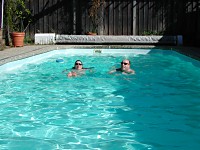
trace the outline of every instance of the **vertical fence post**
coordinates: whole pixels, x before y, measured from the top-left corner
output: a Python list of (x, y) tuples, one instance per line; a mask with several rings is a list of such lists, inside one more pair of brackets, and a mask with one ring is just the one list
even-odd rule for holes
[(0, 19), (0, 46), (2, 46), (2, 35), (3, 21), (3, 10), (4, 0), (1, 1), (1, 6)]
[(4, 0), (2, 0), (1, 3), (1, 9), (0, 16), (1, 14), (0, 19), (0, 29), (3, 28), (3, 16), (4, 8), (3, 10), (4, 6)]
[(136, 27), (136, 23), (137, 19), (136, 14), (137, 16), (136, 12), (137, 13), (136, 9), (138, 8), (136, 7), (137, 3), (136, 0), (133, 0), (133, 2), (132, 6), (133, 4), (132, 8), (133, 6), (132, 11), (133, 15), (132, 13), (133, 16), (132, 21), (133, 19), (132, 31), (133, 33), (131, 34), (136, 35), (137, 34)]
[(98, 30), (99, 35), (103, 35), (103, 31), (104, 27), (103, 29), (103, 24), (104, 10), (104, 2), (102, 2), (100, 10), (100, 19), (99, 23)]
[(73, 33), (75, 36), (76, 32), (76, 0), (73, 0), (73, 5), (72, 3), (73, 7)]

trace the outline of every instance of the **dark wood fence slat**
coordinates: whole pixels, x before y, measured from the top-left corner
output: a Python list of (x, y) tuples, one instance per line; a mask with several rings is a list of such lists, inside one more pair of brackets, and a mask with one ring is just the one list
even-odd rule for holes
[(113, 35), (113, 30), (114, 28), (113, 23), (114, 25), (113, 18), (114, 18), (113, 15), (113, 1), (110, 1), (109, 4), (109, 14), (108, 12), (109, 16), (109, 20), (108, 18), (109, 25), (108, 32), (109, 35)]
[(153, 2), (151, 1), (149, 1), (148, 6), (149, 19), (148, 20), (148, 31), (152, 31), (153, 29), (152, 20), (153, 16), (151, 15), (153, 15), (152, 10)]
[(133, 19), (129, 19), (132, 18), (133, 18), (132, 7), (132, 2), (133, 1), (129, 0), (127, 8), (128, 9), (127, 14), (128, 18), (127, 16), (127, 22), (128, 26), (127, 24), (128, 28), (127, 31), (127, 35), (132, 35), (133, 31), (132, 30), (132, 25)]
[(119, 7), (119, 1), (115, 1), (114, 4), (114, 9), (113, 7), (114, 11), (113, 15), (114, 17), (113, 16), (114, 20), (114, 35), (118, 35), (118, 28), (119, 30), (118, 25), (119, 21), (118, 23), (119, 13), (119, 9), (118, 11)]
[(122, 13), (122, 9), (123, 11), (122, 6), (122, 1), (119, 1), (118, 12), (119, 10), (118, 17), (118, 27), (117, 25), (118, 31), (118, 35), (123, 35), (123, 29), (122, 22), (123, 24), (122, 18), (123, 20)]
[(109, 34), (108, 25), (109, 27), (109, 2), (106, 1), (105, 4), (104, 17), (104, 34), (107, 35)]
[[(200, 0), (182, 0), (184, 1), (176, 0), (105, 0), (103, 7), (101, 9), (100, 16), (102, 16), (102, 20), (99, 29), (100, 34), (109, 35), (139, 35), (147, 31), (158, 33), (163, 31), (164, 34), (173, 35), (180, 34), (188, 36), (188, 41), (190, 41), (189, 36), (193, 36), (199, 39), (200, 25)], [(29, 6), (34, 18), (30, 26), (27, 30), (25, 35), (32, 35), (36, 33), (54, 32), (58, 34), (85, 34), (86, 31), (91, 31), (92, 27), (91, 22), (88, 15), (88, 11), (91, 0), (84, 1), (82, 0), (29, 0), (28, 6)], [(74, 1), (77, 5), (72, 5)], [(198, 42), (196, 39), (196, 43)]]
[(132, 7), (132, 29), (133, 33), (131, 34), (136, 35), (137, 33), (137, 6), (136, 8), (137, 4), (137, 1), (135, 0), (133, 0)]
[[(44, 20), (43, 25), (44, 31), (42, 32), (48, 33), (49, 31), (49, 22), (48, 18), (50, 18), (48, 16), (49, 14), (45, 15), (44, 16)], [(48, 6), (48, 2), (50, 1), (46, 0), (43, 0), (43, 4), (44, 8), (47, 8)]]
[(146, 31), (148, 31), (148, 21), (149, 17), (148, 6), (148, 2), (146, 1), (145, 0), (143, 6), (144, 20), (144, 26), (143, 30)]

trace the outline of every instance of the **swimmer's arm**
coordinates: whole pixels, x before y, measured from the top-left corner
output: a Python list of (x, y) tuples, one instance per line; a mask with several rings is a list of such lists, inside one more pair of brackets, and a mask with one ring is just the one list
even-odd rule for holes
[(77, 76), (77, 73), (72, 71), (68, 73), (67, 76), (68, 77), (73, 77)]
[(93, 72), (94, 70), (93, 71), (94, 67), (90, 67), (88, 68), (83, 68), (83, 70), (89, 70), (89, 72)]
[(62, 71), (62, 73), (66, 73), (68, 71), (72, 69), (66, 69)]
[(66, 69), (61, 72), (64, 73), (68, 71), (67, 69)]
[(130, 70), (129, 74), (135, 74), (135, 71), (134, 70)]
[(72, 68), (68, 69), (66, 69), (61, 72), (64, 73), (68, 71), (74, 69)]
[(69, 72), (67, 75), (67, 77), (72, 77), (72, 72)]
[(111, 74), (119, 71), (122, 72), (121, 68), (117, 68), (116, 70), (116, 68), (112, 70), (109, 72)]
[(85, 70), (95, 69), (93, 68), (95, 67), (91, 67), (87, 68), (82, 68)]
[(115, 73), (116, 71), (116, 69), (114, 70), (109, 71), (109, 74)]
[(131, 70), (123, 72), (126, 74), (135, 74), (135, 71), (131, 69)]

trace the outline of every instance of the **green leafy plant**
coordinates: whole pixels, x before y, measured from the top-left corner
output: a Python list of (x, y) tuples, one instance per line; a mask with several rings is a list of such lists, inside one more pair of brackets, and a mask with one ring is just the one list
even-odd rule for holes
[(31, 36), (26, 36), (24, 40), (24, 42), (26, 45), (30, 45), (34, 44), (33, 38), (29, 37)]
[(26, 2), (29, 0), (9, 0), (5, 1), (5, 23), (9, 32), (14, 32), (12, 31), (19, 32), (25, 32), (25, 31), (32, 20), (31, 12), (26, 6)]
[(153, 31), (147, 30), (149, 31), (145, 31), (140, 35), (163, 35), (163, 31), (157, 32), (158, 31)]
[(98, 29), (98, 26), (100, 22), (101, 17), (99, 13), (100, 13), (100, 9), (103, 4), (105, 0), (91, 0), (91, 5), (88, 12), (89, 16), (90, 20), (91, 18), (92, 28), (92, 32), (97, 33)]

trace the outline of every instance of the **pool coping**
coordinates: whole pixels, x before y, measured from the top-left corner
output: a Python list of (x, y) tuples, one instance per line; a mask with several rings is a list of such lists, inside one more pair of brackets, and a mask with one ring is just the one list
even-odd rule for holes
[(64, 49), (77, 48), (91, 48), (98, 49), (102, 48), (107, 49), (115, 48), (119, 49), (132, 48), (147, 48), (156, 49), (154, 48), (173, 50), (188, 56), (198, 60), (200, 60), (200, 48), (191, 47), (175, 46), (163, 46), (145, 45), (28, 45), (30, 46), (18, 47), (14, 47), (8, 48), (2, 51), (0, 51), (0, 65), (6, 64), (6, 63), (18, 60), (29, 57), (33, 56), (47, 52), (54, 50)]

